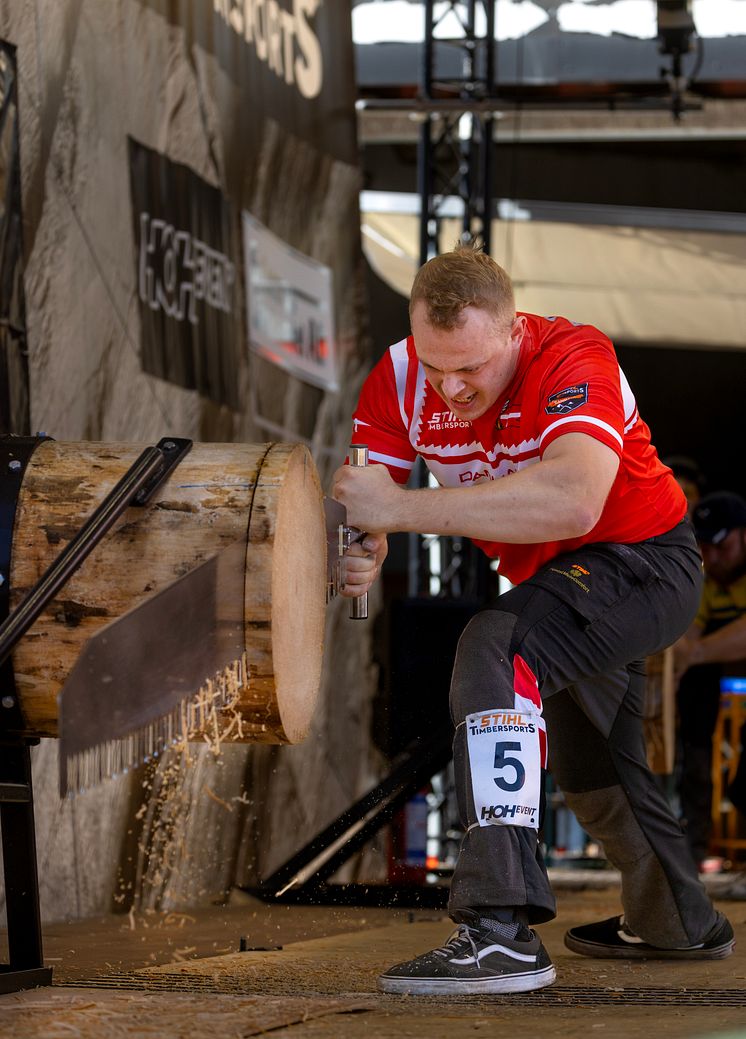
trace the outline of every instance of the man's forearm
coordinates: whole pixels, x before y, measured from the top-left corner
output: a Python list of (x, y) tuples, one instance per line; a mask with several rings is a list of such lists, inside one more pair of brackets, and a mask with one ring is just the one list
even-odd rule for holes
[(712, 663), (726, 663), (741, 660), (746, 660), (746, 615), (705, 636), (703, 636), (694, 644), (690, 665)]
[(564, 461), (546, 460), (501, 479), (460, 488), (427, 488), (402, 492), (396, 501), (392, 529), (446, 535), (460, 535), (485, 540), (515, 543), (535, 543), (573, 538), (586, 534), (597, 522), (602, 502), (588, 501), (583, 483)]
[(574, 503), (565, 504), (556, 500), (550, 505), (540, 493), (533, 501), (527, 493), (511, 495), (506, 487), (492, 485), (484, 484), (461, 489), (445, 488), (429, 488), (407, 491), (402, 494), (393, 519), (392, 530), (463, 536), (484, 540), (517, 543), (535, 543), (581, 536), (594, 526), (587, 513), (581, 513)]
[(405, 490), (394, 482), (385, 467), (376, 464), (363, 468), (341, 466), (335, 474), (333, 494), (347, 509), (348, 523), (371, 532), (396, 531), (466, 536), (480, 540), (515, 543), (536, 543), (574, 538), (587, 534), (597, 523), (618, 468), (619, 458), (610, 448), (582, 434), (569, 433), (551, 444), (542, 460), (504, 477), (461, 487)]

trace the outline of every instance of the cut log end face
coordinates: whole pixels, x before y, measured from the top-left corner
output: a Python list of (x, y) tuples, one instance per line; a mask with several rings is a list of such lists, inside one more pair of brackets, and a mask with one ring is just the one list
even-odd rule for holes
[(289, 743), (297, 743), (307, 736), (316, 707), (321, 675), (325, 614), (326, 578), (326, 538), (321, 489), (315, 467), (305, 447), (296, 447), (288, 457), (285, 477), (278, 491), (275, 505), (271, 597), (272, 656), (276, 700), (284, 737)]

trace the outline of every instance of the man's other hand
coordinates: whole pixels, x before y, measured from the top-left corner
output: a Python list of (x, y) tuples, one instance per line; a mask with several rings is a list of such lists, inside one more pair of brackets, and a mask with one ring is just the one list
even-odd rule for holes
[(385, 534), (367, 534), (362, 543), (354, 542), (344, 555), (345, 581), (344, 585), (340, 590), (341, 595), (352, 598), (360, 596), (367, 592), (380, 573), (380, 569), (388, 551), (387, 539)]

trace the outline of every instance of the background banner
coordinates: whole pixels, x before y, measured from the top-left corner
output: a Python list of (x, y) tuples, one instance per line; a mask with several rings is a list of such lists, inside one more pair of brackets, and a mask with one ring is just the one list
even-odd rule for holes
[(329, 268), (293, 249), (244, 211), (243, 225), (249, 345), (252, 350), (307, 382), (331, 391), (338, 390), (333, 312), (333, 274)]
[(142, 364), (145, 371), (188, 389), (194, 389), (214, 401), (238, 409), (237, 389), (238, 353), (241, 347), (239, 294), (231, 207), (221, 193), (185, 167), (129, 138), (129, 150), (137, 282), (142, 332)]
[(257, 141), (265, 119), (278, 120), (287, 132), (336, 160), (355, 166), (358, 160), (354, 123), (356, 93), (351, 36), (351, 8), (347, 0), (138, 0), (141, 5), (155, 12), (184, 35), (185, 52), (211, 54), (222, 75), (213, 88), (224, 98), (241, 101), (223, 106), (224, 174), (229, 196), (248, 208), (257, 173), (251, 153), (247, 156), (246, 141)]

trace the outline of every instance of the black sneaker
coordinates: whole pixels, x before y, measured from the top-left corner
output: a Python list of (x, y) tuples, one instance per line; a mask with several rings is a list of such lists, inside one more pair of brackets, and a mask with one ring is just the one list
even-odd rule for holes
[(584, 955), (603, 958), (666, 959), (721, 959), (731, 954), (735, 943), (734, 935), (730, 922), (719, 912), (716, 923), (703, 942), (697, 945), (673, 949), (664, 949), (647, 944), (627, 927), (623, 916), (616, 916), (604, 921), (574, 928), (567, 931), (564, 938), (565, 945), (572, 951)]
[(418, 995), (471, 995), (533, 991), (552, 984), (556, 976), (554, 967), (538, 936), (523, 926), (515, 939), (505, 938), (487, 927), (461, 924), (443, 946), (409, 961), (393, 966), (378, 978), (378, 987), (382, 992)]

